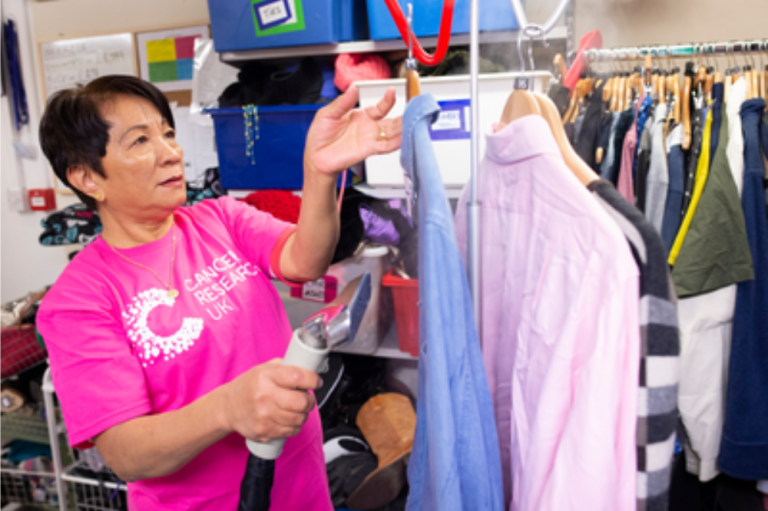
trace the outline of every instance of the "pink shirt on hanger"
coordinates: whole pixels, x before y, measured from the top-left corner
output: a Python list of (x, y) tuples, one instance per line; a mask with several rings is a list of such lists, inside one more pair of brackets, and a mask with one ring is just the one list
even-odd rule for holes
[(635, 159), (637, 142), (638, 142), (637, 123), (638, 109), (644, 98), (644, 96), (638, 99), (634, 108), (635, 119), (626, 135), (622, 148), (620, 171), (618, 177), (616, 186), (617, 190), (630, 204), (635, 205), (635, 200), (633, 176), (633, 168)]
[[(639, 347), (639, 273), (626, 240), (616, 224), (566, 166), (546, 121), (539, 116), (526, 116), (487, 136), (487, 152), (480, 166), (482, 326), (481, 343), (493, 401), (501, 451), (506, 503), (512, 511), (636, 511), (636, 431)], [(468, 188), (457, 207), (457, 236), (466, 249), (466, 207)]]

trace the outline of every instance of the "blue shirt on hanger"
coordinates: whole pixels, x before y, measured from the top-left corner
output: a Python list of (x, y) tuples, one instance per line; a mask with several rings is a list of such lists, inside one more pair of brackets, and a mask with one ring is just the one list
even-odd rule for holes
[(410, 511), (501, 511), (503, 507), (500, 455), (491, 399), (480, 348), (464, 266), (457, 243), (452, 212), (448, 202), (430, 138), (429, 126), (437, 120), (440, 108), (431, 94), (422, 94), (408, 103), (403, 119), (401, 163), (413, 183), (418, 205), (419, 249), (419, 380), (415, 439), (408, 469), (410, 491), (406, 509)]

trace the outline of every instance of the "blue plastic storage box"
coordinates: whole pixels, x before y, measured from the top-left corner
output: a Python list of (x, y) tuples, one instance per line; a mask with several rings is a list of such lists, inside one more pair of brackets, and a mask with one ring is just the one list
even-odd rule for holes
[(221, 52), (280, 47), (328, 44), (351, 40), (367, 39), (367, 27), (365, 21), (364, 0), (208, 0), (209, 11), (215, 50)]
[[(518, 30), (518, 25), (511, 4), (509, 0), (479, 0), (479, 31)], [(442, 14), (443, 0), (423, 0), (415, 1), (411, 0), (413, 7), (413, 31), (416, 36), (423, 37), (433, 37), (438, 35)], [(384, 40), (401, 38), (399, 32), (384, 0), (367, 0), (370, 37), (374, 40)], [(452, 34), (461, 34), (469, 32), (470, 10), (470, 0), (456, 0), (452, 25)], [(407, 13), (407, 0), (398, 0), (403, 12)]]
[(222, 188), (235, 190), (280, 189), (298, 190), (302, 188), (303, 180), (303, 159), (306, 135), (316, 113), (323, 105), (301, 105), (258, 107), (256, 116), (251, 116), (253, 124), (253, 145), (250, 156), (246, 149), (246, 123), (243, 109), (233, 107), (207, 110), (213, 117), (219, 164), (219, 171)]

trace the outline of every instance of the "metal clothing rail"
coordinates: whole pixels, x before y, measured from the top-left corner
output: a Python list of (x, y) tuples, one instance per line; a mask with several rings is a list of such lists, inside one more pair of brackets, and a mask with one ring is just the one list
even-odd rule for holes
[[(482, 336), (482, 326), (480, 310), (480, 241), (478, 187), (478, 169), (480, 156), (479, 87), (478, 83), (479, 71), (479, 0), (470, 0), (470, 97), (471, 119), (471, 150), (470, 195), (467, 205), (467, 268), (469, 285), (472, 297), (474, 316), (478, 333)], [(519, 27), (518, 48), (522, 64), (522, 46), (521, 42), (523, 35), (529, 39), (542, 38), (551, 31), (564, 12), (570, 0), (561, 0), (552, 15), (543, 25), (529, 22), (522, 6), (520, 0), (510, 0)]]
[(677, 45), (665, 45), (630, 47), (609, 49), (590, 49), (583, 54), (586, 62), (590, 63), (629, 60), (639, 60), (649, 56), (656, 58), (691, 58), (715, 56), (728, 56), (737, 54), (748, 54), (768, 52), (768, 40), (757, 39), (759, 40)]

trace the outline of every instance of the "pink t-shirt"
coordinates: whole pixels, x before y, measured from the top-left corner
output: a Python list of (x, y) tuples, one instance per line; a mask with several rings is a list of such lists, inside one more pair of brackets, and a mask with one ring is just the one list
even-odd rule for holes
[[(284, 355), (292, 331), (280, 300), (270, 281), (270, 254), (287, 224), (231, 198), (225, 197), (178, 210), (175, 214), (176, 258), (173, 268), (174, 286), (180, 293), (174, 300), (153, 274), (121, 258), (99, 237), (75, 257), (44, 299), (37, 318), (38, 326), (48, 348), (54, 385), (61, 402), (71, 444), (80, 447), (90, 446), (90, 439), (113, 426), (136, 417), (179, 409), (256, 365)], [(131, 511), (163, 509), (190, 510), (236, 510), (248, 453), (243, 437), (233, 433), (205, 450), (175, 474), (127, 484)], [(272, 510), (332, 510), (322, 449), (322, 434), (318, 411), (314, 409), (299, 435), (288, 439), (277, 462), (272, 497)], [(168, 279), (174, 228), (163, 239), (119, 252), (132, 260), (153, 269), (161, 278)]]

